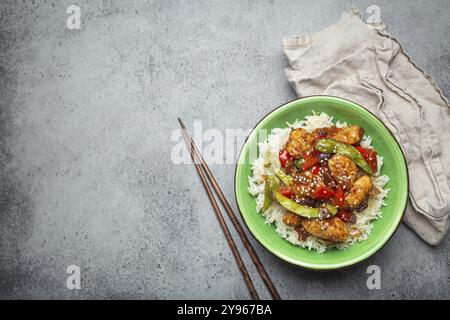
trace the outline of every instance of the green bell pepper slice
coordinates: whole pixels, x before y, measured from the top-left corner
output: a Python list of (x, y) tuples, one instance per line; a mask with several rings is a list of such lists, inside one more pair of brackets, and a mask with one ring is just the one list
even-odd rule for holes
[(293, 182), (293, 178), (290, 176), (284, 173), (281, 169), (275, 168), (274, 167), (274, 172), (278, 178), (282, 181), (285, 186), (291, 186)]
[[(320, 214), (320, 208), (314, 208), (301, 205), (290, 199), (282, 195), (277, 191), (272, 193), (274, 197), (277, 202), (286, 209), (300, 216), (307, 218), (318, 218)], [(326, 207), (333, 216), (337, 213), (337, 208), (327, 203)]]
[(264, 200), (263, 204), (262, 211), (263, 212), (267, 211), (272, 203), (273, 196), (273, 192), (278, 191), (279, 187), (279, 181), (277, 177), (272, 175), (268, 175), (264, 186)]
[(273, 169), (273, 171), (278, 178), (279, 179), (282, 181), (285, 186), (291, 186), (293, 182), (293, 178), (290, 176), (286, 174), (274, 163), (274, 161), (273, 157), (271, 162), (270, 159), (271, 156), (266, 156), (265, 161), (265, 166), (270, 160), (270, 164), (269, 167), (271, 166)]
[(366, 172), (370, 174), (373, 174), (372, 170), (359, 151), (354, 147), (350, 145), (342, 143), (332, 139), (320, 139), (316, 144), (315, 149), (321, 152), (326, 153), (336, 153), (347, 157), (353, 161)]
[(305, 159), (301, 158), (296, 160), (295, 159), (294, 164), (295, 168), (297, 168), (299, 170), (303, 170), (304, 160)]

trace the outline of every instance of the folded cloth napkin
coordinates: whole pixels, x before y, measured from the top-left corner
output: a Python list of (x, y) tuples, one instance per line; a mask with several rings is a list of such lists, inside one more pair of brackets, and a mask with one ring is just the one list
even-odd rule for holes
[(359, 11), (354, 8), (351, 12), (343, 14), (340, 21), (318, 33), (307, 36), (291, 36), (283, 39), (283, 49), (288, 59), (289, 67), (285, 71), (289, 82), (299, 97), (311, 95), (323, 94), (343, 97), (360, 104), (378, 116), (393, 133), (402, 147), (407, 160), (410, 184), (409, 199), (404, 220), (426, 242), (433, 245), (439, 244), (448, 229), (448, 216), (450, 212), (450, 190), (449, 186), (450, 168), (450, 148), (444, 148), (450, 139), (450, 106), (435, 81), (414, 63), (396, 39), (385, 32), (383, 24), (367, 24), (362, 21)]

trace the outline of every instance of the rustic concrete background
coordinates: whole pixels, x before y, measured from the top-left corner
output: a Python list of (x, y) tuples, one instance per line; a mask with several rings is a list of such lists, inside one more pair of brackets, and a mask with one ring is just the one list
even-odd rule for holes
[[(295, 97), (284, 77), (283, 70), (286, 65), (281, 49), (281, 36), (315, 32), (336, 21), (342, 13), (355, 5), (363, 12), (372, 4), (378, 5), (390, 32), (402, 41), (408, 53), (436, 79), (448, 97), (450, 90), (450, 44), (448, 40), (450, 5), (448, 1), (182, 1), (2, 1), (0, 5), (0, 123), (0, 298), (57, 298), (72, 299), (95, 298), (209, 298), (246, 299), (248, 293), (192, 166), (171, 164), (170, 152), (174, 144), (169, 138), (178, 125), (176, 117), (181, 116), (192, 129), (194, 119), (201, 119), (205, 128), (250, 128), (265, 114), (276, 106)], [(347, 299), (374, 298), (450, 298), (450, 259), (449, 236), (436, 249), (426, 245), (409, 229), (403, 225), (382, 252), (357, 267), (339, 272), (317, 273), (296, 269), (281, 262), (252, 240), (260, 256), (284, 298), (343, 298)], [(234, 165), (219, 165), (212, 168), (227, 196), (233, 200)], [(66, 8), (73, 2), (82, 8), (82, 30), (66, 29)], [(377, 263), (382, 269), (382, 290), (366, 289), (366, 267)], [(66, 267), (73, 264), (81, 266), (82, 290), (67, 290), (66, 285)], [(248, 258), (244, 255), (259, 290), (269, 297)]]

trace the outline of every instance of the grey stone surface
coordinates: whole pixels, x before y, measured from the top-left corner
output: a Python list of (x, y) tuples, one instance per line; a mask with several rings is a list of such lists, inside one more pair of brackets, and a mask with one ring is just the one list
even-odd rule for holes
[[(164, 299), (171, 298), (210, 298), (245, 299), (249, 296), (193, 167), (189, 165), (173, 165), (169, 155), (175, 143), (169, 137), (178, 126), (176, 116), (182, 117), (191, 129), (194, 120), (202, 120), (204, 128), (250, 128), (264, 115), (279, 104), (295, 98), (282, 73), (286, 63), (281, 50), (281, 36), (315, 32), (336, 21), (343, 11), (355, 5), (363, 12), (372, 4), (378, 5), (390, 32), (401, 40), (409, 54), (437, 80), (446, 95), (450, 94), (450, 44), (448, 40), (450, 6), (448, 1), (178, 1), (76, 1), (81, 8), (82, 30), (66, 29), (66, 9), (71, 1), (2, 1), (0, 5), (0, 157), (0, 298), (61, 298), (65, 299), (110, 298)], [(343, 298), (347, 299), (450, 298), (450, 252), (448, 235), (437, 249), (425, 244), (403, 224), (394, 237), (380, 253), (358, 266), (344, 271), (319, 273), (296, 269), (280, 261), (251, 239), (284, 299)], [(233, 187), (234, 165), (214, 165), (212, 170), (235, 208)], [(368, 290), (366, 269), (371, 263), (382, 267), (382, 290)], [(73, 264), (81, 267), (81, 290), (67, 290), (66, 285), (66, 267)], [(243, 254), (259, 290), (265, 298), (270, 298), (247, 255)]]

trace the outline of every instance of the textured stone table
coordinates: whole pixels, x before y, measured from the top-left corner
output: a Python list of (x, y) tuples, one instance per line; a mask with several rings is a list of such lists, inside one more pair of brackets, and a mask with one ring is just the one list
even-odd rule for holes
[[(81, 9), (81, 30), (69, 30), (66, 25), (68, 1), (2, 1), (0, 25), (0, 136), (0, 298), (210, 298), (247, 299), (249, 295), (193, 167), (189, 165), (175, 165), (171, 162), (172, 132), (178, 128), (177, 115), (192, 129), (194, 120), (202, 120), (204, 129), (251, 128), (264, 114), (295, 96), (285, 80), (283, 70), (287, 63), (281, 51), (281, 37), (286, 35), (316, 32), (337, 20), (343, 11), (355, 5), (364, 13), (369, 5), (377, 4), (390, 32), (401, 40), (408, 53), (437, 80), (446, 95), (450, 94), (450, 44), (448, 40), (450, 5), (448, 1), (239, 1), (129, 1), (77, 2)], [(352, 298), (450, 298), (450, 237), (446, 237), (439, 247), (433, 248), (425, 244), (403, 224), (391, 241), (380, 253), (358, 266), (344, 271), (319, 273), (296, 269), (275, 258), (250, 238), (284, 298)], [(212, 165), (218, 180), (235, 208), (233, 187), (234, 165)], [(368, 290), (366, 269), (373, 263), (382, 268), (381, 290)], [(70, 264), (81, 267), (81, 290), (68, 290), (66, 269)], [(270, 298), (248, 257), (243, 255), (264, 298)]]

